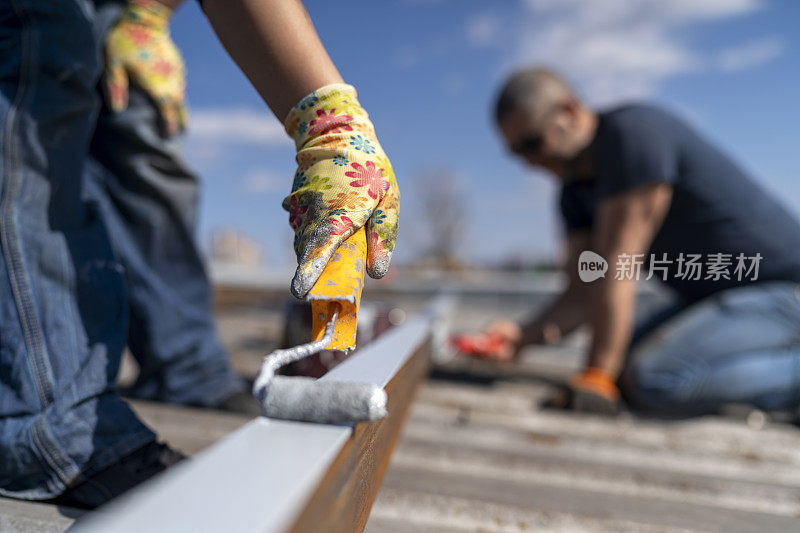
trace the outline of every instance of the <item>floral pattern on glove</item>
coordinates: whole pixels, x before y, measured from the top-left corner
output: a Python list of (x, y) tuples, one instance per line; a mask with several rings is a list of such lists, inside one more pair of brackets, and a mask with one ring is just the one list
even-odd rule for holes
[(291, 111), (285, 121), (286, 131), (296, 142), (298, 169), (293, 181), (292, 192), (283, 200), (283, 206), (290, 214), (290, 224), (295, 231), (295, 250), (298, 260), (298, 268), (292, 283), (292, 294), (301, 298), (307, 294), (339, 245), (363, 225), (367, 231), (367, 274), (376, 279), (386, 274), (396, 241), (399, 210), (399, 191), (392, 166), (382, 149), (366, 112), (360, 105), (354, 88), (344, 84), (334, 84), (322, 88), (303, 98)]
[(127, 109), (129, 86), (133, 84), (142, 89), (157, 105), (166, 135), (172, 135), (184, 129), (188, 121), (188, 114), (185, 102), (186, 69), (181, 55), (170, 36), (168, 26), (171, 10), (154, 0), (130, 0), (117, 23), (108, 34), (105, 47), (106, 65), (104, 84), (108, 105), (115, 113)]

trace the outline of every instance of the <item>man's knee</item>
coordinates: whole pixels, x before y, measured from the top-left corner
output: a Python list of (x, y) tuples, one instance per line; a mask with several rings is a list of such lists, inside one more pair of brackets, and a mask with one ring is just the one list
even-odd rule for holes
[(627, 366), (620, 377), (619, 386), (626, 401), (633, 407), (642, 409), (665, 412), (685, 411), (692, 408), (692, 392), (697, 381), (697, 372), (690, 368), (683, 368), (663, 362), (651, 361), (636, 361)]

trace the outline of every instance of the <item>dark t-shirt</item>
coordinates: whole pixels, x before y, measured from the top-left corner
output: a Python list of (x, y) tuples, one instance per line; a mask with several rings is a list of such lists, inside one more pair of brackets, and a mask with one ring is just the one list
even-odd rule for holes
[[(570, 182), (562, 187), (560, 208), (568, 231), (591, 229), (599, 203), (605, 199), (647, 184), (662, 182), (673, 186), (672, 204), (645, 257), (625, 259), (626, 265), (642, 262), (643, 280), (653, 259), (652, 277), (663, 281), (683, 297), (692, 301), (724, 289), (748, 283), (771, 280), (800, 281), (800, 225), (792, 214), (753, 181), (727, 156), (682, 121), (666, 111), (647, 105), (630, 105), (600, 113), (596, 142), (596, 172), (594, 180)], [(609, 276), (629, 276), (634, 268), (626, 266), (624, 271), (609, 271)]]

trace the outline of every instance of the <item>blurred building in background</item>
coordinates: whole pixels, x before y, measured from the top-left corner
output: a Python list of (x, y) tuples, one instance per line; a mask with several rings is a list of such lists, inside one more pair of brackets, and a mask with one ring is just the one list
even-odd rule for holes
[(224, 228), (215, 231), (211, 237), (210, 260), (214, 263), (218, 263), (254, 267), (263, 266), (265, 262), (263, 247), (240, 230), (233, 228)]

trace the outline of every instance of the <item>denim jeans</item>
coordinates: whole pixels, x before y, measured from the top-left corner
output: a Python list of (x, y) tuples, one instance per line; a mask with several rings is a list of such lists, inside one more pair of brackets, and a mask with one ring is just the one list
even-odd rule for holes
[(86, 158), (98, 111), (96, 84), (101, 64), (92, 3), (76, 0), (1, 0), (0, 9), (0, 115), (3, 130), (0, 150), (0, 381), (0, 494), (36, 499), (59, 495), (68, 484), (77, 482), (156, 438), (118, 395), (113, 385), (127, 331), (127, 301), (122, 268), (114, 255), (96, 205), (82, 200), (82, 185)]
[[(156, 438), (119, 396), (114, 386), (122, 350), (128, 337), (128, 307), (136, 314), (136, 298), (128, 299), (125, 276), (127, 272), (112, 247), (101, 213), (107, 213), (96, 177), (90, 181), (88, 155), (99, 112), (98, 82), (104, 31), (113, 19), (103, 7), (99, 12), (89, 0), (0, 0), (0, 243), (0, 494), (31, 499), (52, 498)], [(114, 236), (121, 258), (129, 245)], [(187, 391), (187, 385), (169, 385), (164, 390)], [(171, 359), (148, 367), (172, 365)]]
[(792, 282), (761, 282), (751, 285), (723, 291), (690, 305), (679, 304), (661, 313), (638, 328), (620, 383), (623, 393), (634, 406), (669, 413), (690, 413), (713, 412), (726, 404), (748, 404), (764, 409), (796, 409), (800, 403), (800, 285)]
[(213, 315), (210, 284), (195, 239), (196, 215), (199, 192), (198, 179), (182, 160), (180, 140), (161, 135), (160, 119), (155, 104), (133, 85), (130, 90), (128, 108), (120, 114), (101, 109), (90, 151), (91, 159), (87, 187), (88, 196), (98, 204), (115, 252), (124, 268), (129, 298), (130, 325), (127, 344), (140, 366), (139, 377), (128, 394), (139, 398), (184, 404), (214, 405), (235, 392), (244, 390), (244, 383), (236, 375), (218, 338)]

